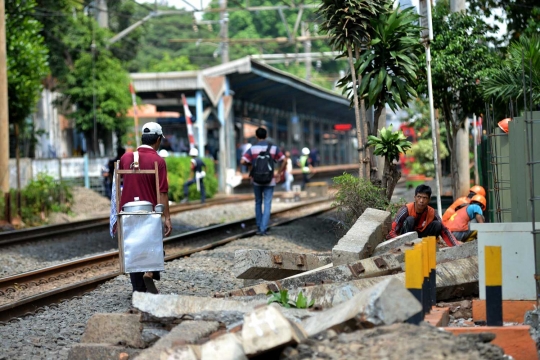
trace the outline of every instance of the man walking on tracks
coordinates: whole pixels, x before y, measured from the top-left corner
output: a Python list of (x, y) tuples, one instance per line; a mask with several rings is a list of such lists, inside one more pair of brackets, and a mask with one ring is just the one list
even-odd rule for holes
[(189, 187), (193, 184), (197, 184), (197, 189), (200, 193), (201, 199), (201, 203), (205, 203), (205, 190), (204, 179), (206, 175), (205, 170), (206, 166), (202, 160), (198, 156), (198, 150), (195, 148), (191, 148), (188, 154), (192, 157), (191, 162), (191, 167), (190, 180), (185, 183), (183, 188), (184, 194), (184, 199), (182, 199), (181, 203), (186, 203), (188, 200), (189, 191)]
[[(271, 144), (265, 140), (267, 136), (267, 130), (263, 128), (259, 128), (255, 131), (258, 142), (246, 151), (242, 158), (242, 164), (246, 164), (251, 166), (250, 176), (254, 186), (256, 223), (258, 230), (256, 235), (266, 235), (268, 227), (271, 211), (271, 204), (274, 190), (276, 183), (274, 171), (275, 162), (283, 161), (279, 171), (278, 179), (286, 168), (285, 156), (277, 146)], [(264, 211), (261, 207), (264, 201)]]
[[(158, 203), (164, 205), (165, 227), (164, 237), (167, 237), (171, 232), (172, 228), (169, 211), (168, 188), (167, 171), (164, 159), (158, 155), (157, 150), (159, 149), (163, 136), (162, 128), (158, 123), (150, 122), (143, 125), (141, 140), (142, 145), (137, 148), (139, 167), (142, 170), (154, 170), (156, 161), (158, 165), (159, 183), (159, 199), (157, 199), (156, 182), (155, 175), (151, 174), (127, 174), (123, 176), (123, 188), (120, 203), (120, 210), (127, 203), (133, 201), (137, 198), (142, 201), (147, 201), (151, 202), (154, 208)], [(156, 293), (158, 292), (153, 280), (160, 280), (160, 276), (159, 272), (136, 272), (130, 274), (133, 291)], [(121, 156), (119, 170), (129, 170), (133, 168), (134, 162), (134, 153), (127, 153)]]

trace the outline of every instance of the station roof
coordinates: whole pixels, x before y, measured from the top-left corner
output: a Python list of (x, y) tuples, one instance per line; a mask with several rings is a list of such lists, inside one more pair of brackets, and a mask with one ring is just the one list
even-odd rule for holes
[[(197, 71), (158, 73), (135, 73), (131, 75), (138, 94), (142, 92), (161, 93), (161, 98), (168, 93), (186, 92), (186, 95), (197, 90), (204, 89), (211, 102), (215, 105), (225, 90), (224, 75), (228, 78), (230, 87), (234, 99), (238, 99), (259, 105), (289, 111), (293, 111), (293, 98), (296, 102), (296, 113), (348, 123), (354, 123), (354, 112), (349, 106), (349, 100), (338, 94), (290, 74), (254, 60), (248, 56), (228, 63)], [(178, 93), (174, 95), (178, 100)]]

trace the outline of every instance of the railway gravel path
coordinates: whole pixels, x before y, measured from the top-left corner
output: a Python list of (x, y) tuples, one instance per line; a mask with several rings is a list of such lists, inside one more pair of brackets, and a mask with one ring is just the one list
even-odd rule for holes
[[(234, 252), (238, 249), (248, 248), (311, 253), (319, 253), (329, 251), (337, 241), (333, 231), (333, 221), (328, 218), (332, 215), (322, 215), (317, 217), (301, 220), (284, 226), (272, 228), (269, 235), (241, 239), (215, 249), (201, 252), (166, 264), (166, 270), (162, 275), (162, 280), (156, 284), (162, 293), (171, 293), (204, 296), (211, 296), (216, 292), (228, 291), (243, 286), (243, 280), (236, 279), (231, 271), (234, 259)], [(8, 324), (0, 325), (0, 348), (4, 350), (0, 354), (0, 359), (66, 359), (71, 345), (78, 342), (83, 332), (89, 317), (95, 313), (125, 312), (130, 308), (131, 287), (127, 276), (119, 276), (84, 296), (67, 301), (55, 306), (45, 308), (43, 312), (22, 318)], [(226, 221), (248, 217), (240, 214), (244, 205), (236, 204), (218, 207), (227, 217)], [(194, 219), (187, 219), (191, 225), (198, 218), (203, 226), (206, 218), (216, 218), (216, 208), (198, 210), (207, 214), (202, 213), (194, 216), (195, 210), (190, 214)], [(253, 203), (245, 204), (245, 210), (249, 215), (253, 214)], [(275, 203), (275, 208), (286, 205)]]

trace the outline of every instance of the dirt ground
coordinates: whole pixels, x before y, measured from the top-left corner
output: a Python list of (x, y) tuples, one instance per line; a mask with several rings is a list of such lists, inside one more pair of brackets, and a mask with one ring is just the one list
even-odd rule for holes
[(110, 212), (110, 201), (109, 199), (90, 189), (83, 187), (73, 187), (71, 191), (73, 195), (73, 201), (71, 206), (71, 210), (69, 214), (61, 213), (51, 213), (48, 218), (48, 224), (56, 224), (76, 221), (98, 217), (108, 216)]

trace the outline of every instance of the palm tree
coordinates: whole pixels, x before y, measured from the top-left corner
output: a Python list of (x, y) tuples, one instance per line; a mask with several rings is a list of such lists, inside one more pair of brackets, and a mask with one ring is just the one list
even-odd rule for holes
[[(412, 7), (403, 10), (398, 7), (393, 9), (391, 4), (386, 4), (383, 12), (379, 13), (378, 17), (371, 19), (371, 24), (369, 36), (370, 40), (367, 44), (367, 50), (357, 60), (355, 65), (362, 78), (357, 90), (361, 98), (367, 100), (367, 105), (375, 108), (374, 124), (369, 130), (369, 136), (377, 136), (379, 118), (387, 103), (393, 111), (401, 108), (408, 107), (409, 100), (418, 96), (414, 88), (418, 81), (418, 75), (422, 72), (419, 59), (423, 51), (420, 36), (419, 16)], [(371, 182), (378, 182), (379, 175), (377, 167), (372, 167), (371, 174)], [(374, 164), (374, 153), (371, 149), (371, 160)], [(342, 84), (348, 80), (342, 79)], [(400, 175), (395, 181), (399, 180)]]
[[(380, 2), (376, 0), (323, 0), (317, 12), (322, 19), (321, 28), (321, 32), (328, 34), (330, 38), (329, 42), (333, 49), (343, 53), (339, 56), (348, 58), (351, 73), (349, 78), (352, 83), (352, 87), (356, 88), (361, 81), (360, 76), (356, 77), (356, 70), (354, 64), (353, 51), (358, 59), (362, 44), (366, 42), (370, 37), (371, 24), (370, 20), (377, 15), (381, 8)], [(363, 105), (361, 111), (359, 107), (359, 100), (357, 92), (353, 90), (353, 105), (355, 113), (358, 144), (359, 149), (364, 149), (366, 119), (365, 109)], [(365, 157), (363, 153), (365, 150), (359, 151), (359, 177), (367, 177), (368, 171), (366, 167)]]
[(540, 103), (540, 35), (533, 35), (529, 37), (522, 35), (518, 40), (511, 43), (508, 50), (508, 58), (503, 62), (502, 66), (495, 70), (491, 76), (482, 82), (483, 95), (487, 98), (491, 97), (505, 101), (521, 98), (524, 94), (524, 81), (526, 90), (532, 83), (532, 87), (528, 90), (533, 92), (525, 95), (532, 96), (532, 100), (534, 104)]

